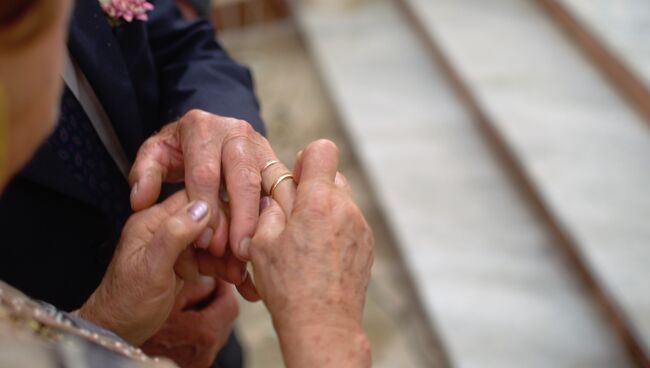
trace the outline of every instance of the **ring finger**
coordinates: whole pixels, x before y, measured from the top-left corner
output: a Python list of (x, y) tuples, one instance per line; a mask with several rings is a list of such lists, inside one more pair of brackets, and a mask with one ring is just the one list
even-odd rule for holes
[(261, 169), (262, 184), (263, 190), (279, 204), (287, 216), (291, 213), (296, 195), (296, 185), (291, 171), (281, 162), (274, 155), (270, 155), (264, 163)]

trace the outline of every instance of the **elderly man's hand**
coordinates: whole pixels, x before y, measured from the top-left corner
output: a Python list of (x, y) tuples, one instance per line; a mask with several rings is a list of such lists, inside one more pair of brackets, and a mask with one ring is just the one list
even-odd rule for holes
[[(197, 246), (202, 249), (208, 249), (216, 257), (224, 254), (226, 245), (229, 239), (234, 254), (239, 255), (238, 248), (242, 241), (247, 242), (252, 236), (257, 225), (261, 185), (261, 170), (266, 162), (275, 158), (273, 151), (265, 138), (260, 135), (245, 121), (219, 116), (198, 110), (192, 110), (177, 121), (166, 126), (158, 133), (149, 138), (140, 148), (129, 176), (129, 181), (132, 187), (131, 202), (133, 210), (139, 211), (155, 203), (159, 196), (162, 183), (184, 181), (190, 200), (202, 200), (208, 203), (214, 212), (209, 229), (197, 240)], [(219, 209), (220, 189), (225, 189), (229, 197), (231, 224), (228, 230), (228, 221)]]
[(262, 198), (260, 219), (257, 231), (248, 249), (254, 269), (254, 279), (258, 292), (270, 312), (281, 343), (286, 365), (290, 367), (358, 367), (370, 365), (369, 345), (360, 324), (373, 257), (372, 251), (374, 242), (370, 228), (351, 199), (349, 186), (343, 176), (337, 173), (337, 149), (330, 141), (317, 141), (306, 148), (294, 170), (298, 185), (293, 209), (289, 211), (280, 203), (268, 197)]
[(144, 352), (153, 356), (165, 356), (175, 361), (180, 367), (185, 368), (193, 367), (200, 368), (211, 366), (219, 349), (225, 344), (232, 330), (233, 324), (238, 312), (237, 302), (230, 285), (212, 278), (203, 276), (196, 283), (186, 283), (182, 291), (177, 298), (174, 309), (162, 328), (142, 346)]
[(198, 265), (191, 245), (208, 226), (212, 214), (206, 202), (198, 201), (189, 203), (185, 191), (180, 191), (161, 203), (131, 216), (126, 224), (112, 260), (102, 281), (86, 303), (77, 311), (81, 317), (116, 333), (134, 345), (140, 345), (160, 329), (172, 310), (176, 299), (184, 284), (184, 278), (195, 280), (198, 275)]

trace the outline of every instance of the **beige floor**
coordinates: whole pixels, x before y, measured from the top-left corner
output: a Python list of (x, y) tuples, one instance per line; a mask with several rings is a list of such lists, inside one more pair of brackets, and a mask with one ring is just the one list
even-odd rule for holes
[[(262, 103), (262, 113), (268, 125), (270, 139), (279, 157), (287, 164), (293, 163), (295, 153), (311, 141), (320, 138), (328, 138), (336, 142), (341, 151), (341, 170), (349, 179), (355, 192), (355, 198), (364, 212), (374, 230), (377, 241), (375, 262), (364, 319), (364, 323), (372, 344), (374, 367), (426, 367), (441, 366), (441, 358), (427, 323), (422, 317), (405, 274), (389, 233), (386, 228), (377, 203), (355, 159), (353, 150), (322, 86), (314, 66), (291, 23), (281, 23), (242, 31), (230, 31), (221, 35), (220, 39), (235, 58), (251, 67), (255, 77), (258, 95)], [(276, 338), (267, 313), (262, 304), (252, 304), (242, 301), (238, 329), (244, 341), (247, 352), (247, 364), (249, 368), (283, 366)]]

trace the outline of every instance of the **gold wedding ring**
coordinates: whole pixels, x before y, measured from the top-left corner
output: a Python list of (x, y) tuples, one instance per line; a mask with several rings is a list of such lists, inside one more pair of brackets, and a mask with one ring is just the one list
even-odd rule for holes
[(279, 177), (278, 177), (271, 187), (269, 192), (269, 196), (272, 198), (273, 198), (274, 192), (278, 185), (285, 180), (290, 178), (293, 179), (293, 175), (292, 174), (287, 172)]
[(276, 164), (281, 163), (277, 160), (272, 160), (268, 162), (264, 165), (264, 166), (261, 171), (262, 172), (268, 168)]

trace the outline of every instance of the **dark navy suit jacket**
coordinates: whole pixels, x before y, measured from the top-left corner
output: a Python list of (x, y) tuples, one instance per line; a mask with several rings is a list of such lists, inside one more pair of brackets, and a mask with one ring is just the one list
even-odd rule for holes
[[(188, 22), (182, 19), (172, 0), (153, 0), (155, 7), (148, 22), (136, 21), (111, 28), (96, 0), (77, 0), (70, 27), (69, 50), (89, 81), (107, 113), (128, 156), (132, 160), (143, 141), (162, 126), (173, 121), (192, 108), (198, 108), (218, 114), (248, 120), (259, 132), (263, 129), (249, 71), (233, 61), (215, 41), (213, 28), (205, 21)], [(2, 251), (0, 255), (0, 278), (33, 297), (47, 301), (64, 310), (78, 308), (99, 283), (110, 260), (118, 235), (108, 222), (106, 216), (94, 204), (91, 191), (72, 177), (48, 144), (44, 144), (29, 164), (11, 183), (0, 201), (0, 223), (2, 227)]]

